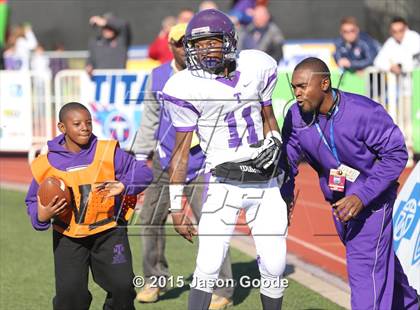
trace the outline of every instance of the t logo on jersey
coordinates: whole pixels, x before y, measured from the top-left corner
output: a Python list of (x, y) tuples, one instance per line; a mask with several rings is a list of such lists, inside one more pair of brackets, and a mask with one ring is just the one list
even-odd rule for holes
[(240, 93), (235, 93), (234, 95), (236, 98), (238, 103), (241, 103), (241, 101), (240, 97), (241, 93), (239, 92)]

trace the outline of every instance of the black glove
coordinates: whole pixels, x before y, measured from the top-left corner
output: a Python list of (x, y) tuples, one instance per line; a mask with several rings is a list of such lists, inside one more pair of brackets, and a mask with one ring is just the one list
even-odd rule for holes
[(236, 162), (225, 162), (216, 166), (215, 168), (211, 169), (212, 175), (222, 179), (222, 182), (228, 182), (228, 180), (238, 181), (242, 183), (251, 183), (266, 182), (276, 177), (283, 171), (277, 167), (273, 165), (266, 169), (260, 169), (256, 168), (252, 160), (246, 160), (248, 161)]
[(272, 135), (263, 140), (262, 143), (251, 145), (251, 147), (257, 147), (257, 150), (252, 154), (251, 158), (257, 168), (262, 169), (260, 168), (266, 169), (272, 165), (272, 164), (277, 163), (280, 157), (281, 151), (281, 143), (280, 139)]

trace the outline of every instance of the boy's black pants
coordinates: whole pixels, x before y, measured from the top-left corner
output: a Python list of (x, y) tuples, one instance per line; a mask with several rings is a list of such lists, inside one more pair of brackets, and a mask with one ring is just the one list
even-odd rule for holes
[(108, 293), (104, 303), (103, 309), (109, 310), (113, 309), (134, 309), (134, 299), (136, 295), (132, 281), (134, 276), (132, 265), (132, 258), (126, 228), (117, 227), (98, 234), (82, 238), (70, 238), (53, 230), (53, 244), (55, 268), (56, 294), (53, 300), (53, 309), (58, 310), (80, 310), (89, 309), (92, 297), (88, 289), (89, 266), (93, 275), (94, 281)]

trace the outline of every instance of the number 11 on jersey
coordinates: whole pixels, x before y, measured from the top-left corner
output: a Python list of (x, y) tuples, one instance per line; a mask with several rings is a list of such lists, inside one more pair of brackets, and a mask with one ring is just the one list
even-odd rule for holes
[[(228, 140), (229, 148), (234, 148), (238, 147), (242, 145), (242, 137), (239, 136), (238, 130), (237, 121), (235, 117), (234, 111), (233, 111), (226, 114), (224, 120), (228, 125), (230, 136)], [(247, 140), (249, 144), (254, 144), (258, 142), (258, 137), (256, 133), (255, 128), (254, 122), (251, 116), (251, 108), (250, 106), (243, 109), (241, 114), (246, 123), (246, 129), (248, 132)]]

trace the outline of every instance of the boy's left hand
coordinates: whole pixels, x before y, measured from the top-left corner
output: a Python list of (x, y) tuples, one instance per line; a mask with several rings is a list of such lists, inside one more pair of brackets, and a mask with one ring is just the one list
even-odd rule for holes
[(123, 183), (119, 181), (105, 181), (105, 182), (97, 184), (96, 190), (99, 192), (104, 194), (107, 198), (119, 195), (125, 190), (125, 187)]

